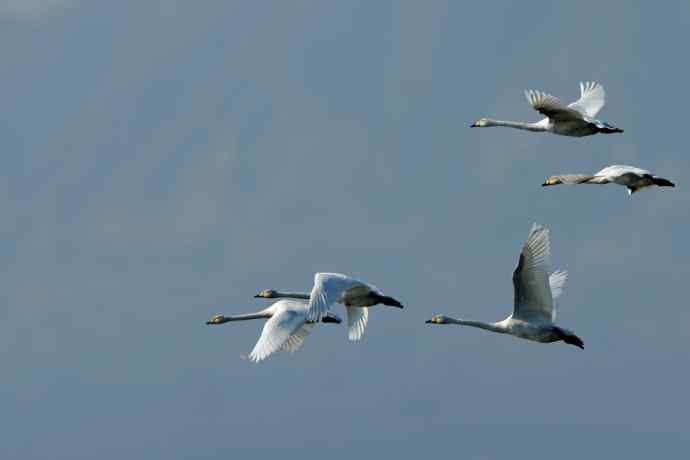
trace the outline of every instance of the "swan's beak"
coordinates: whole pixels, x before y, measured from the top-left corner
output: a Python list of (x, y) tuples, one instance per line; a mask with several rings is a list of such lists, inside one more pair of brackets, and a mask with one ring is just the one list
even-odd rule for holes
[(258, 294), (253, 297), (255, 298), (261, 298), (262, 296)]
[(470, 125), (468, 126), (471, 128), (473, 128), (478, 127), (476, 122), (474, 122)]
[(428, 324), (433, 324), (433, 321), (431, 320), (426, 320), (425, 323)]

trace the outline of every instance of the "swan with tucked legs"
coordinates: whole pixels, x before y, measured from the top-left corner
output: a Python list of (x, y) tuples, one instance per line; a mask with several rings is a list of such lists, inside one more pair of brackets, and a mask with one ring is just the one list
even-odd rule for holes
[[(304, 339), (311, 331), (316, 322), (308, 320), (308, 303), (304, 301), (283, 299), (276, 302), (269, 307), (254, 313), (231, 316), (215, 315), (205, 323), (209, 325), (217, 325), (229, 322), (259, 319), (268, 319), (263, 328), (260, 338), (248, 356), (251, 361), (258, 362), (263, 360), (275, 352), (280, 351), (295, 352), (302, 346)], [(326, 314), (321, 318), (321, 322), (339, 324), (342, 320), (333, 314)]]
[(560, 295), (566, 282), (567, 272), (557, 271), (548, 275), (550, 246), (548, 229), (535, 224), (532, 228), (520, 254), (518, 265), (513, 274), (514, 296), (514, 312), (504, 320), (492, 323), (458, 319), (443, 315), (435, 315), (425, 323), (434, 324), (454, 324), (474, 327), (502, 334), (507, 334), (537, 342), (548, 343), (559, 341), (584, 349), (584, 343), (573, 332), (555, 325), (555, 301)]
[(360, 340), (368, 321), (368, 307), (379, 304), (400, 308), (404, 308), (402, 304), (394, 298), (387, 296), (380, 290), (373, 285), (342, 274), (334, 273), (316, 273), (314, 279), (314, 285), (311, 293), (285, 292), (269, 289), (260, 291), (255, 297), (264, 298), (285, 298), (309, 300), (311, 319), (315, 320), (319, 318), (329, 310), (334, 303), (344, 304), (347, 312), (348, 332), (348, 339), (354, 341)]
[(533, 108), (547, 118), (531, 123), (525, 122), (503, 121), (486, 118), (482, 118), (473, 123), (470, 127), (480, 128), (487, 127), (507, 127), (535, 132), (549, 132), (560, 135), (575, 137), (582, 137), (600, 133), (607, 134), (624, 132), (624, 131), (598, 119), (594, 118), (605, 103), (605, 92), (602, 86), (595, 82), (580, 83), (581, 95), (576, 102), (566, 105), (554, 96), (539, 91), (529, 90), (525, 91), (526, 98)]
[(574, 174), (551, 176), (545, 180), (542, 186), (549, 186), (561, 184), (607, 184), (611, 183), (626, 186), (629, 196), (642, 189), (655, 186), (664, 187), (675, 187), (674, 183), (667, 179), (656, 176), (646, 170), (631, 166), (623, 165), (613, 165), (607, 167), (592, 175), (578, 174)]

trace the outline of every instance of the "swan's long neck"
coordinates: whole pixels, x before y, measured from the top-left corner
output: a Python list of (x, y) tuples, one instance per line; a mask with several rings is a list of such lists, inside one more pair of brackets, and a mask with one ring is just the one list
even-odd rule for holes
[(507, 127), (524, 130), (539, 132), (547, 131), (547, 127), (542, 125), (540, 122), (535, 123), (531, 123), (508, 121), (488, 119), (486, 126), (489, 127), (496, 126), (503, 127)]
[(276, 291), (274, 295), (275, 298), (287, 298), (296, 299), (309, 300), (310, 298), (310, 294), (308, 293), (290, 292), (284, 292)]
[(272, 317), (272, 313), (268, 310), (263, 310), (258, 312), (252, 313), (244, 314), (229, 316), (223, 316), (223, 322), (239, 321), (248, 320), (268, 318)]
[(603, 183), (598, 181), (595, 176), (580, 174), (572, 174), (568, 175), (562, 175), (556, 176), (562, 184), (592, 184)]
[(454, 319), (450, 318), (449, 322), (455, 324), (474, 327), (494, 332), (501, 333), (506, 333), (506, 330), (495, 323), (487, 323), (479, 321), (470, 320)]

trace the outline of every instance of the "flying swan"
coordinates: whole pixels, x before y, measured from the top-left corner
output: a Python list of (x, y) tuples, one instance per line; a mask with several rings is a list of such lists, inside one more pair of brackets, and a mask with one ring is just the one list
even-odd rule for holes
[(626, 165), (614, 165), (606, 167), (593, 175), (588, 175), (576, 174), (551, 176), (545, 180), (542, 186), (548, 186), (560, 184), (603, 184), (614, 183), (626, 187), (629, 195), (645, 188), (653, 186), (670, 187), (675, 187), (674, 183), (666, 179), (658, 177), (646, 170)]
[(560, 135), (576, 137), (581, 137), (601, 133), (607, 134), (614, 133), (622, 133), (622, 130), (595, 118), (596, 115), (605, 104), (605, 92), (603, 86), (595, 82), (580, 83), (581, 95), (579, 99), (567, 106), (554, 96), (536, 90), (526, 90), (525, 94), (530, 105), (537, 111), (547, 117), (540, 121), (531, 123), (504, 121), (482, 118), (475, 122), (469, 127), (484, 127), (503, 126), (537, 132), (549, 132)]
[(550, 250), (549, 232), (547, 228), (534, 224), (527, 240), (523, 245), (518, 264), (513, 274), (514, 296), (514, 311), (506, 320), (493, 323), (457, 319), (442, 315), (435, 315), (425, 323), (438, 324), (455, 324), (475, 327), (499, 333), (512, 335), (529, 340), (545, 343), (560, 341), (585, 349), (582, 340), (569, 330), (554, 325), (555, 317), (554, 302), (560, 296), (566, 281), (567, 271), (557, 271), (548, 276), (548, 262)]
[(368, 321), (368, 307), (379, 304), (401, 308), (404, 306), (394, 298), (384, 295), (382, 291), (370, 284), (342, 274), (332, 273), (316, 273), (314, 279), (314, 285), (311, 293), (283, 292), (267, 289), (261, 291), (254, 297), (263, 298), (285, 298), (309, 300), (310, 312), (309, 318), (315, 321), (322, 317), (335, 303), (343, 304), (347, 310), (348, 332), (348, 338), (352, 341), (360, 340)]
[[(301, 347), (305, 338), (314, 326), (314, 322), (307, 319), (309, 308), (307, 302), (296, 300), (279, 300), (266, 309), (253, 313), (231, 316), (215, 315), (205, 323), (209, 325), (218, 325), (226, 322), (268, 318), (268, 320), (264, 325), (260, 338), (247, 358), (254, 362), (260, 362), (275, 352), (280, 351), (295, 352)], [(341, 319), (334, 315), (327, 314), (322, 317), (321, 321), (325, 323), (340, 323)]]

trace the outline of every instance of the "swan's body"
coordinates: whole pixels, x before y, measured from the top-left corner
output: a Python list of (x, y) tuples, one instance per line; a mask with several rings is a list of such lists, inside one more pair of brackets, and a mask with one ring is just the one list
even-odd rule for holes
[(558, 271), (548, 275), (548, 260), (550, 251), (549, 232), (546, 228), (535, 224), (522, 248), (518, 265), (513, 273), (514, 296), (514, 311), (506, 320), (493, 323), (457, 319), (442, 315), (435, 315), (426, 323), (437, 324), (455, 324), (475, 327), (499, 333), (508, 334), (533, 341), (545, 343), (560, 341), (583, 348), (583, 342), (573, 332), (555, 325), (555, 316), (554, 302), (560, 296), (567, 278), (567, 271)]
[[(277, 351), (284, 351), (293, 352), (298, 350), (315, 324), (307, 318), (309, 309), (308, 302), (297, 300), (279, 300), (266, 309), (254, 313), (231, 316), (216, 315), (206, 322), (207, 325), (215, 325), (235, 321), (268, 318), (263, 328), (260, 338), (249, 355), (249, 359), (255, 362), (261, 361)], [(324, 315), (321, 321), (325, 323), (341, 323), (340, 319), (334, 315)]]
[(326, 313), (336, 302), (346, 306), (348, 326), (348, 338), (353, 341), (360, 340), (368, 321), (368, 307), (379, 304), (403, 308), (400, 302), (391, 297), (384, 295), (382, 291), (373, 285), (342, 274), (332, 273), (316, 273), (314, 280), (314, 285), (311, 293), (283, 292), (272, 290), (263, 290), (254, 297), (269, 298), (288, 298), (309, 300), (310, 319), (316, 320)]
[(621, 165), (614, 165), (606, 167), (593, 175), (574, 174), (566, 175), (550, 176), (541, 186), (548, 186), (560, 184), (605, 184), (614, 183), (626, 187), (629, 194), (634, 193), (644, 188), (654, 186), (671, 187), (675, 187), (674, 183), (666, 179), (658, 177), (646, 170), (631, 166)]
[(508, 127), (536, 132), (549, 132), (560, 135), (575, 137), (581, 137), (601, 133), (623, 133), (622, 129), (616, 128), (594, 117), (605, 104), (605, 92), (602, 86), (595, 82), (580, 83), (581, 95), (578, 100), (568, 105), (561, 102), (558, 98), (542, 92), (531, 90), (524, 91), (528, 101), (533, 108), (547, 117), (539, 121), (532, 123), (505, 121), (482, 118), (474, 123), (469, 127), (490, 127), (499, 126)]

